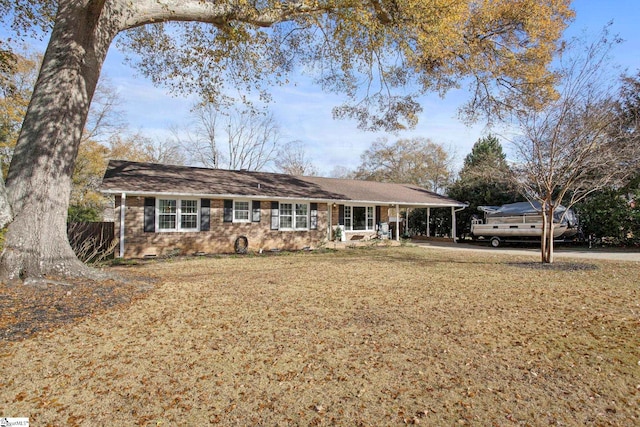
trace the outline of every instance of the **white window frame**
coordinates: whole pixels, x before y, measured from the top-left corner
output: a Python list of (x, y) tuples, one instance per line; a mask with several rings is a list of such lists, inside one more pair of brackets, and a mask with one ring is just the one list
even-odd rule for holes
[[(187, 198), (165, 197), (156, 197), (155, 220), (156, 232), (192, 232), (200, 230), (200, 216), (201, 212), (200, 199), (196, 198)], [(175, 227), (171, 228), (160, 228), (160, 204), (161, 200), (175, 201), (176, 207), (175, 217)], [(182, 201), (196, 201), (196, 213), (184, 213), (185, 216), (189, 215), (190, 216), (195, 215), (196, 219), (196, 228), (183, 228), (181, 224), (182, 222)]]
[[(344, 205), (344, 221), (345, 231), (364, 232), (375, 231), (376, 220), (375, 215), (375, 205)], [(365, 229), (354, 230), (353, 226), (354, 222), (353, 217), (353, 212), (355, 208), (365, 208)]]
[[(251, 222), (252, 214), (252, 200), (238, 199), (239, 200), (233, 199), (232, 223), (247, 223)], [(237, 212), (244, 212), (246, 209), (237, 209), (237, 203), (247, 203), (247, 208), (246, 210), (247, 214), (247, 218), (245, 219), (243, 218), (239, 219), (235, 216)]]
[[(310, 203), (306, 202), (286, 201), (288, 202), (279, 202), (279, 230), (284, 231), (309, 231), (310, 223)], [(283, 216), (291, 219), (291, 227), (282, 227), (283, 220)], [(283, 215), (283, 205), (287, 205), (291, 206), (290, 214)], [(305, 218), (306, 227), (297, 227), (298, 219), (303, 219), (301, 218)], [(298, 214), (298, 208), (304, 206), (305, 214), (301, 215)]]
[[(199, 231), (200, 203), (200, 199), (181, 199), (177, 202), (179, 202), (178, 218), (179, 223), (178, 226), (180, 230), (189, 231)], [(182, 202), (195, 202), (195, 212), (183, 212), (184, 207)], [(195, 218), (195, 227), (187, 228), (186, 226), (184, 229), (182, 223), (184, 218)]]

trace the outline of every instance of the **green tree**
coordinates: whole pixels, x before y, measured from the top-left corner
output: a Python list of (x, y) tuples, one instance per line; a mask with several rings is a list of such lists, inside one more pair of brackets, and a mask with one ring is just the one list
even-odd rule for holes
[(448, 197), (470, 204), (467, 208), (457, 214), (457, 230), (462, 234), (469, 232), (472, 217), (478, 214), (477, 206), (488, 205), (501, 205), (522, 200), (514, 183), (513, 174), (508, 164), (499, 139), (493, 135), (489, 135), (478, 140), (473, 146), (471, 151), (465, 158), (463, 166), (456, 179), (447, 190)]
[(165, 83), (177, 90), (198, 91), (207, 99), (219, 102), (230, 86), (245, 98), (248, 89), (286, 82), (288, 71), (302, 68), (315, 71), (322, 87), (346, 95), (347, 103), (334, 111), (337, 116), (355, 117), (364, 128), (393, 129), (414, 125), (420, 108), (413, 94), (396, 94), (397, 87), (416, 87), (418, 94), (433, 90), (442, 94), (468, 77), (473, 93), (467, 111), (494, 115), (517, 103), (537, 104), (553, 93), (553, 76), (547, 69), (561, 34), (572, 14), (569, 0), (495, 0), (488, 2), (453, 0), (408, 0), (401, 2), (382, 0), (260, 1), (158, 0), (68, 0), (48, 1), (20, 0), (16, 2), (0, 1), (0, 16), (12, 18), (12, 29), (30, 29), (34, 25), (45, 25), (55, 15), (51, 36), (6, 179), (7, 199), (0, 202), (11, 205), (13, 219), (8, 228), (5, 247), (0, 258), (0, 279), (10, 280), (46, 274), (92, 274), (74, 256), (66, 238), (65, 227), (74, 166), (87, 116), (105, 57), (116, 35), (126, 32), (119, 45), (141, 55), (134, 63), (157, 83)]
[(385, 137), (375, 141), (361, 156), (361, 163), (354, 174), (356, 179), (384, 182), (405, 183), (414, 184), (435, 192), (441, 192), (449, 183), (452, 176), (451, 166), (452, 156), (442, 146), (424, 138), (400, 139), (391, 144)]
[(640, 243), (640, 208), (626, 197), (625, 193), (619, 190), (605, 189), (591, 194), (575, 206), (583, 233), (587, 236), (592, 236), (596, 238), (608, 238), (615, 244), (629, 244)]

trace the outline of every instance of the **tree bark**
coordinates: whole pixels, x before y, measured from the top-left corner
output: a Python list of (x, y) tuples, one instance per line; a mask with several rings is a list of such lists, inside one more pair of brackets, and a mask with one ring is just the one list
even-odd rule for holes
[(67, 213), (72, 182), (71, 178), (83, 129), (91, 101), (108, 48), (114, 35), (107, 32), (99, 25), (101, 2), (81, 1), (61, 1), (51, 37), (17, 143), (6, 181), (7, 195), (14, 217), (8, 228), (3, 252), (0, 258), (0, 280), (13, 281), (29, 277), (91, 275), (91, 270), (78, 260), (69, 244), (66, 232)]
[(554, 217), (552, 208), (548, 208), (545, 201), (542, 206), (543, 226), (541, 241), (541, 263), (553, 263), (554, 239), (554, 224), (553, 219)]
[(548, 224), (546, 212), (543, 207), (542, 212), (542, 223), (541, 246), (541, 263), (546, 263), (546, 254), (548, 238)]
[(547, 248), (546, 263), (553, 263), (554, 243), (554, 226), (555, 228), (554, 219), (554, 209), (553, 204), (549, 203), (547, 218), (548, 216), (548, 231), (549, 229)]

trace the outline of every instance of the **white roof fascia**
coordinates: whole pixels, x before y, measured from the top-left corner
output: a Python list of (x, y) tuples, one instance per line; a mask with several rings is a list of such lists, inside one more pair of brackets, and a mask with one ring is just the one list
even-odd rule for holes
[(273, 196), (253, 195), (198, 193), (170, 192), (152, 192), (116, 190), (102, 190), (101, 192), (107, 194), (120, 195), (124, 193), (131, 197), (162, 196), (185, 198), (211, 198), (234, 199), (243, 199), (266, 200), (266, 201), (277, 200), (305, 201), (327, 203), (332, 203), (352, 205), (358, 203), (372, 205), (388, 205), (393, 208), (397, 205), (404, 207), (424, 208), (429, 207), (467, 207), (468, 205), (461, 203), (419, 203), (413, 202), (391, 201), (356, 200), (348, 199), (334, 199), (301, 197), (293, 197)]

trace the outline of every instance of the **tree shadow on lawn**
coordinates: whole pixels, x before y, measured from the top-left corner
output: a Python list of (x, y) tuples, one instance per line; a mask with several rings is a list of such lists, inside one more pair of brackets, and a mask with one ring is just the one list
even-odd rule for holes
[(541, 263), (542, 262), (508, 262), (507, 265), (523, 268), (547, 271), (585, 271), (600, 270), (597, 265), (588, 263), (568, 262)]
[(153, 289), (152, 279), (145, 277), (126, 277), (118, 275), (116, 279), (110, 279), (98, 282), (85, 280), (39, 281), (37, 285), (7, 285), (0, 282), (0, 342), (20, 341), (41, 332), (54, 330), (63, 325), (69, 325), (77, 322), (88, 316), (116, 308), (123, 308), (142, 298)]

